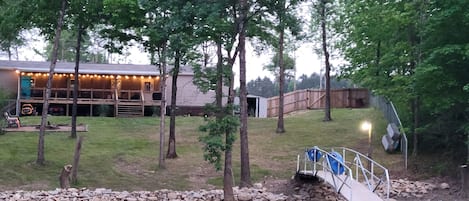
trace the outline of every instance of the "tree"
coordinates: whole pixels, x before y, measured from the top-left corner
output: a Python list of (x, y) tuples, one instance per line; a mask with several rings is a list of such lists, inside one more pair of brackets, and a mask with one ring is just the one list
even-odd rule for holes
[(319, 88), (320, 86), (320, 81), (321, 79), (319, 75), (315, 73), (314, 73), (309, 76), (308, 76), (304, 74), (299, 77), (299, 81), (298, 82), (297, 87), (299, 90), (302, 89)]
[[(198, 22), (199, 27), (204, 28), (196, 30), (196, 34), (204, 40), (201, 43), (204, 52), (194, 70), (196, 74), (194, 82), (203, 92), (211, 89), (216, 91), (216, 98), (215, 107), (207, 112), (215, 112), (216, 116), (215, 120), (211, 120), (201, 129), (208, 132), (208, 135), (200, 137), (200, 140), (205, 144), (204, 149), (205, 151), (204, 158), (215, 165), (217, 169), (221, 169), (221, 160), (222, 152), (224, 152), (224, 159), (223, 187), (225, 200), (234, 200), (232, 168), (232, 146), (236, 138), (234, 134), (239, 126), (239, 122), (237, 117), (233, 115), (234, 89), (233, 91), (234, 77), (232, 70), (234, 62), (238, 55), (239, 48), (234, 45), (238, 31), (240, 21), (237, 18), (239, 8), (239, 4), (233, 4), (229, 1), (216, 1), (208, 3), (199, 7)], [(211, 45), (215, 46), (217, 59), (215, 70), (209, 62), (207, 48)], [(226, 95), (222, 89), (224, 85), (228, 85), (228, 97), (226, 106), (222, 106), (222, 97)], [(227, 54), (222, 54), (224, 49)]]
[(159, 168), (165, 169), (164, 143), (165, 137), (165, 126), (166, 104), (166, 82), (167, 78), (166, 77), (167, 73), (166, 52), (166, 43), (162, 43), (158, 51), (159, 53), (159, 59), (160, 61), (159, 66), (161, 78), (161, 82), (162, 82), (160, 85), (161, 89), (160, 90), (162, 94), (161, 98), (160, 111), (160, 136), (159, 141), (160, 139), (159, 150)]
[[(468, 1), (457, 1), (443, 2), (427, 0), (415, 0), (417, 1), (389, 3), (378, 1), (343, 1), (344, 40), (342, 46), (345, 55), (351, 64), (342, 69), (342, 73), (362, 85), (371, 88), (374, 93), (385, 96), (395, 103), (404, 126), (408, 129), (413, 136), (413, 153), (437, 151), (449, 156), (459, 156), (467, 153), (467, 147), (463, 142), (467, 140), (467, 123), (468, 111), (460, 108), (468, 108), (467, 78), (469, 72), (464, 66), (468, 66), (467, 47), (468, 40), (465, 34), (469, 28), (466, 22), (469, 20), (464, 11), (468, 5)], [(462, 162), (461, 157), (443, 157), (455, 161)]]
[(194, 45), (201, 40), (195, 38), (194, 32), (196, 20), (195, 7), (190, 1), (180, 1), (178, 2), (174, 2), (170, 4), (168, 9), (173, 11), (171, 16), (172, 22), (169, 29), (171, 31), (169, 34), (169, 47), (172, 52), (174, 52), (174, 66), (172, 70), (171, 100), (170, 113), (170, 125), (168, 147), (166, 158), (177, 158), (176, 147), (176, 132), (175, 134), (177, 99), (177, 80), (180, 69), (181, 62), (188, 60), (188, 56)]
[[(45, 161), (44, 150), (44, 143), (45, 129), (47, 121), (47, 117), (49, 102), (49, 98), (51, 94), (51, 89), (54, 72), (57, 59), (58, 47), (61, 33), (64, 20), (65, 13), (67, 5), (68, 4), (66, 0), (60, 0), (60, 8), (59, 13), (57, 17), (57, 23), (54, 27), (55, 27), (55, 37), (54, 46), (52, 54), (52, 58), (50, 67), (49, 74), (46, 86), (46, 93), (43, 105), (41, 120), (39, 137), (38, 144), (38, 150), (36, 164), (40, 165), (44, 165)], [(45, 24), (50, 23), (46, 21)]]
[(419, 143), (424, 146), (417, 147), (420, 151), (431, 152), (436, 151), (444, 153), (447, 157), (458, 164), (467, 163), (468, 153), (467, 145), (469, 112), (469, 87), (468, 83), (469, 71), (467, 67), (469, 63), (469, 40), (467, 36), (469, 17), (466, 10), (469, 5), (468, 1), (453, 0), (455, 1), (418, 1), (411, 4), (416, 12), (412, 17), (419, 19), (415, 24), (417, 30), (421, 30), (419, 37), (420, 42), (417, 51), (422, 54), (416, 56), (422, 61), (415, 67), (414, 82), (416, 92), (419, 96), (420, 106), (418, 115), (420, 126), (414, 125), (419, 136)]
[[(276, 54), (279, 60), (274, 62), (279, 66), (279, 113), (276, 132), (279, 133), (283, 133), (285, 132), (283, 115), (284, 99), (285, 70), (287, 69), (285, 65), (284, 58), (285, 55), (284, 50), (284, 43), (286, 36), (285, 30), (289, 30), (292, 36), (299, 37), (301, 28), (299, 24), (299, 18), (295, 15), (296, 7), (302, 1), (294, 0), (283, 0), (279, 1), (275, 1), (275, 3), (268, 3), (264, 5), (268, 7), (268, 12), (275, 17), (275, 22), (272, 23), (274, 27), (275, 32), (279, 34), (278, 39), (278, 44), (274, 44), (274, 46), (279, 51)], [(294, 62), (293, 65), (294, 68)]]
[[(106, 39), (99, 36), (99, 31), (101, 26), (104, 26), (104, 22), (101, 21), (106, 17), (102, 16), (94, 22), (93, 28), (85, 28), (82, 34), (82, 38), (80, 54), (80, 63), (108, 63), (106, 53), (106, 49), (102, 48), (104, 43)], [(64, 62), (74, 62), (76, 58), (76, 45), (77, 31), (72, 28), (77, 26), (71, 23), (73, 22), (68, 22), (70, 27), (64, 30), (61, 36), (58, 56), (58, 60)], [(44, 50), (40, 50), (34, 49), (35, 52), (43, 57), (48, 61), (52, 60), (51, 59), (51, 54), (53, 47), (53, 41), (48, 41), (46, 46)], [(101, 11), (95, 11), (98, 12), (103, 12)]]
[[(416, 132), (419, 126), (418, 109), (420, 104), (419, 97), (415, 89), (414, 78), (415, 71), (420, 62), (418, 50), (420, 46), (419, 36), (421, 31), (418, 27), (420, 22), (416, 14), (419, 9), (415, 9), (413, 4), (419, 1), (409, 2), (400, 2), (392, 4), (387, 4), (382, 2), (370, 1), (363, 1), (361, 2), (344, 2), (344, 13), (346, 20), (343, 26), (345, 30), (346, 40), (342, 43), (346, 57), (350, 59), (351, 65), (347, 68), (343, 68), (344, 75), (346, 75), (364, 86), (372, 88), (376, 94), (383, 95), (392, 99), (395, 104), (400, 108), (400, 114), (403, 119), (411, 125), (410, 133), (414, 135), (414, 142), (417, 142)], [(353, 75), (349, 74), (353, 71)]]
[[(86, 29), (93, 29), (96, 24), (101, 22), (101, 20), (103, 17), (103, 5), (101, 1), (96, 1), (78, 0), (72, 2), (70, 10), (71, 16), (73, 16), (72, 22), (76, 29), (76, 38), (75, 55), (75, 59), (74, 78), (75, 82), (73, 90), (72, 118), (71, 138), (76, 138), (77, 136), (76, 132), (77, 116), (78, 88), (79, 84), (79, 66), (81, 59), (82, 40), (84, 35), (86, 36)], [(76, 167), (72, 167), (75, 169)]]
[(274, 85), (274, 83), (268, 77), (264, 77), (262, 80), (259, 76), (256, 80), (251, 80), (251, 81), (247, 83), (247, 89), (249, 94), (260, 96), (268, 98), (272, 97), (276, 95), (278, 91)]
[(30, 2), (22, 0), (22, 1), (5, 0), (0, 4), (0, 8), (2, 11), (0, 14), (0, 51), (5, 51), (7, 54), (10, 61), (12, 57), (12, 50), (18, 48), (24, 44), (24, 39), (21, 34), (22, 31), (32, 27), (28, 17), (32, 15), (32, 11)]
[[(284, 67), (284, 73), (286, 78), (289, 79), (294, 79), (294, 72), (296, 64), (295, 60), (288, 54), (284, 53), (283, 59)], [(280, 74), (279, 60), (279, 56), (278, 53), (275, 53), (271, 59), (270, 63), (264, 66), (264, 70), (265, 69), (269, 71), (275, 76)]]
[[(172, 2), (166, 1), (162, 2), (158, 1), (150, 1), (142, 0), (140, 6), (142, 6), (147, 17), (146, 22), (147, 29), (143, 29), (141, 34), (148, 37), (148, 40), (144, 42), (145, 47), (150, 53), (152, 57), (151, 60), (159, 69), (161, 79), (160, 90), (162, 94), (160, 108), (160, 121), (159, 140), (160, 138), (159, 147), (159, 161), (158, 159), (159, 168), (165, 168), (164, 142), (165, 138), (165, 126), (166, 104), (166, 84), (168, 49), (168, 42), (171, 31), (170, 27), (171, 15), (171, 10), (167, 9)], [(154, 59), (156, 55), (158, 59)]]
[(246, 78), (246, 51), (245, 47), (246, 41), (246, 33), (248, 18), (249, 6), (246, 0), (240, 0), (239, 3), (239, 20), (238, 28), (239, 32), (238, 39), (239, 57), (240, 97), (240, 120), (241, 118), (240, 130), (241, 170), (241, 174), (240, 187), (247, 187), (251, 186), (250, 166), (249, 159), (248, 135), (247, 124), (248, 113), (247, 108), (247, 101)]
[[(328, 44), (327, 23), (330, 19), (333, 1), (329, 0), (319, 0), (314, 3), (313, 7), (316, 13), (313, 16), (313, 21), (312, 27), (316, 26), (317, 21), (320, 26), (319, 30), (321, 38), (320, 40), (322, 45), (322, 53), (324, 57), (325, 67), (325, 81), (326, 85), (325, 92), (325, 115), (323, 121), (332, 121), (331, 114), (331, 105), (330, 90), (331, 90), (330, 83), (330, 75), (331, 67), (329, 59), (330, 59), (330, 56), (328, 48)], [(317, 16), (315, 15), (317, 12)]]

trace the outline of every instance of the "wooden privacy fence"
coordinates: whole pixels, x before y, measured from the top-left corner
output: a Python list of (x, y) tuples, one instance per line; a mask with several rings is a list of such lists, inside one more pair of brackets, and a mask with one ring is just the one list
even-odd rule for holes
[[(284, 114), (300, 110), (311, 109), (321, 109), (325, 107), (325, 90), (307, 89), (303, 90), (299, 90), (292, 92), (284, 94)], [(361, 108), (369, 106), (369, 92), (367, 89), (359, 88), (348, 88), (346, 89), (337, 89), (331, 90), (331, 108)], [(273, 117), (278, 116), (279, 96), (275, 96), (277, 97), (272, 97), (267, 100), (267, 117)]]

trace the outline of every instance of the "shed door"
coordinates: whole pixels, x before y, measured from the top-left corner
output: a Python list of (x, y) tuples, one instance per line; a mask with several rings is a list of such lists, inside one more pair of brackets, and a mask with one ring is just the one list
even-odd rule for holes
[(31, 76), (21, 76), (21, 84), (20, 82), (21, 88), (21, 98), (28, 99), (30, 99), (31, 95)]

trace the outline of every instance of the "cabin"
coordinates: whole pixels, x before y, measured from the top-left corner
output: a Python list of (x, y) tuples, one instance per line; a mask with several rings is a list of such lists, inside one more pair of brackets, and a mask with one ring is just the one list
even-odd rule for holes
[[(80, 64), (78, 82), (74, 78), (75, 63), (57, 62), (54, 73), (51, 89), (50, 105), (48, 113), (54, 115), (71, 115), (73, 100), (73, 86), (78, 83), (78, 116), (114, 116), (118, 117), (131, 116), (149, 116), (159, 114), (162, 94), (161, 89), (161, 76), (157, 67), (153, 65), (111, 64), (96, 64), (84, 63)], [(41, 114), (43, 105), (50, 66), (50, 62), (26, 61), (0, 61), (0, 88), (16, 98), (12, 107), (16, 114), (21, 114), (21, 108), (26, 105), (32, 105), (36, 114)], [(214, 102), (215, 96), (213, 90), (203, 94), (192, 82), (194, 74), (189, 66), (182, 66), (177, 81), (177, 114), (192, 115), (202, 115), (205, 104)], [(166, 103), (169, 107), (171, 100), (171, 90), (172, 76), (167, 75), (166, 86)]]

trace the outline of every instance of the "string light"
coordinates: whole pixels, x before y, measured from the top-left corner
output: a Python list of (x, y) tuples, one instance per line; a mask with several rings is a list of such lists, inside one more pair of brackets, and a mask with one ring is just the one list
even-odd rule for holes
[[(115, 78), (120, 79), (124, 78), (127, 79), (131, 79), (129, 78), (135, 79), (135, 80), (140, 78), (140, 80), (150, 79), (154, 79), (158, 80), (162, 77), (160, 76), (156, 76), (154, 77), (150, 75), (146, 76), (147, 75), (117, 75), (97, 74), (78, 74), (78, 77), (97, 78), (109, 78), (113, 79)], [(28, 76), (45, 77), (49, 75), (51, 73), (43, 72), (44, 73), (36, 72), (22, 72), (18, 70), (14, 72), (23, 76), (27, 75)], [(71, 73), (70, 74), (64, 73), (54, 73), (55, 76), (60, 77), (66, 77), (73, 78), (75, 74)]]

